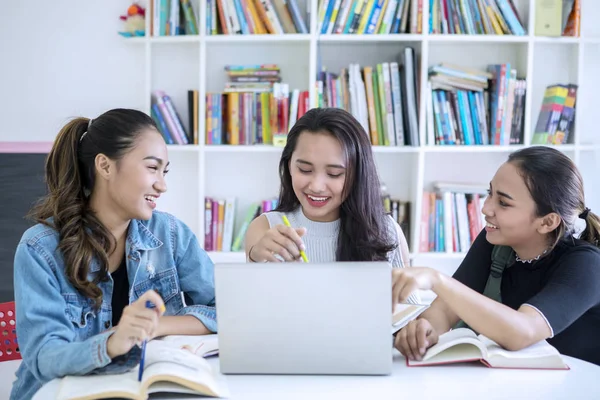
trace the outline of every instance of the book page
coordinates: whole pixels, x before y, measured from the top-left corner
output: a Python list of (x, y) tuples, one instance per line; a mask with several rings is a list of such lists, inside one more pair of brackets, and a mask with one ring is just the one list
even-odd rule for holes
[(414, 365), (446, 362), (454, 362), (467, 360), (480, 359), (486, 354), (486, 348), (479, 340), (474, 332), (467, 328), (459, 328), (450, 331), (440, 336), (437, 344), (429, 348), (423, 357), (422, 361), (410, 361), (409, 364)]
[(411, 321), (415, 319), (429, 307), (429, 305), (425, 305), (419, 304), (420, 305), (410, 304), (396, 304), (394, 308), (394, 313), (392, 317), (392, 334), (393, 334), (401, 329), (405, 326)]
[(516, 351), (507, 350), (503, 348), (495, 342), (483, 335), (479, 335), (480, 341), (488, 348), (488, 355), (486, 359), (490, 366), (499, 367), (530, 368), (557, 368), (561, 369), (567, 367), (562, 358), (559, 352), (552, 346), (544, 340), (533, 344), (523, 349)]
[(218, 353), (218, 334), (212, 334), (210, 335), (172, 335), (166, 336), (160, 340), (174, 345), (180, 348), (182, 348), (202, 357), (207, 357), (219, 354)]
[(66, 376), (61, 381), (58, 394), (56, 399), (63, 400), (78, 400), (102, 398), (125, 398), (134, 399), (143, 398), (140, 394), (140, 385), (137, 379), (137, 368), (135, 370), (122, 374), (79, 376)]
[[(182, 386), (193, 390), (197, 393), (214, 396), (221, 396), (224, 390), (217, 382), (215, 375), (211, 367), (205, 359), (186, 350), (177, 347), (167, 342), (159, 341), (150, 341), (146, 348), (146, 362), (142, 380), (149, 393), (153, 393), (160, 388), (161, 384), (165, 381), (176, 383)], [(155, 389), (154, 383), (162, 382)]]

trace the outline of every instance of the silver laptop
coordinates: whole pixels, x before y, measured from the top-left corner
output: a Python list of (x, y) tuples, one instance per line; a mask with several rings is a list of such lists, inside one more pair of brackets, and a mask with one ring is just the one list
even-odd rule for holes
[(251, 263), (219, 264), (215, 265), (216, 307), (218, 324), (220, 371), (225, 374), (327, 374), (386, 375), (391, 373), (393, 338), (390, 332), (392, 306), (391, 297), (391, 268), (387, 262), (337, 262), (333, 263)]

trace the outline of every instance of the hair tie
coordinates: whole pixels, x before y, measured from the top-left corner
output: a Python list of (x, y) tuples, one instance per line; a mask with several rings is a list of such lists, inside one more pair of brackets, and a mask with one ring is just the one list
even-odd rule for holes
[(88, 132), (89, 129), (92, 123), (93, 119), (89, 119), (88, 123), (88, 127), (86, 131), (84, 132), (80, 138), (80, 142), (81, 142)]
[(590, 209), (586, 207), (582, 213), (580, 215), (579, 213), (579, 218), (584, 219), (584, 220), (588, 218), (587, 217), (590, 211), (591, 211)]

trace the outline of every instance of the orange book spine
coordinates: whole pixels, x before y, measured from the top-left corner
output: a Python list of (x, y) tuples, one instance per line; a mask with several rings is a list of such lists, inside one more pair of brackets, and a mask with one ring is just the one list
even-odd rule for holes
[(226, 1), (224, 0), (217, 0), (217, 5), (220, 23), (221, 23), (222, 34), (229, 34), (226, 21), (224, 11), (223, 1)]
[(277, 33), (276, 32), (267, 15), (266, 9), (264, 7), (261, 1), (259, 0), (255, 0), (255, 6), (259, 16), (263, 23), (267, 31), (267, 33), (273, 34)]
[(239, 105), (239, 93), (227, 93), (228, 105), (229, 113), (228, 128), (228, 144), (233, 145), (239, 145)]

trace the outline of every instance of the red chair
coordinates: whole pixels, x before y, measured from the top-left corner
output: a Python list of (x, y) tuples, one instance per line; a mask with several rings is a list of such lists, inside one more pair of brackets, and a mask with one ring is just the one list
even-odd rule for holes
[(15, 306), (14, 302), (9, 302), (5, 303), (0, 303), (0, 361), (18, 360), (22, 358), (19, 349), (16, 334), (16, 319)]

